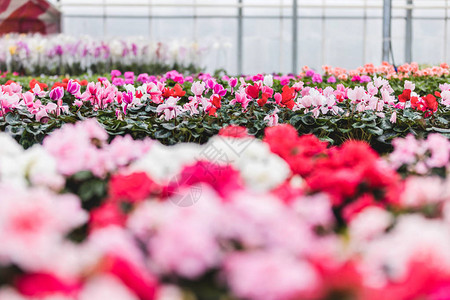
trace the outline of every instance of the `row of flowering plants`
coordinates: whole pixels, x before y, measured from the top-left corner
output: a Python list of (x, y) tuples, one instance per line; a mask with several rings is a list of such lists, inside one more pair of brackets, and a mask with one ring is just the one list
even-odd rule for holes
[(182, 143), (169, 147), (149, 138), (135, 140), (129, 135), (110, 138), (107, 131), (93, 118), (55, 130), (43, 142), (25, 150), (7, 133), (0, 133), (0, 238), (0, 300), (54, 299), (182, 300), (187, 299), (270, 300), (318, 299), (447, 299), (450, 291), (450, 140), (441, 134), (431, 132), (426, 139), (418, 139), (411, 135), (393, 140), (394, 152), (381, 158), (366, 142), (352, 140), (335, 147), (311, 135), (300, 135), (292, 125), (284, 124), (266, 128), (261, 139), (253, 137), (245, 127), (226, 126), (204, 144)]
[(158, 76), (113, 70), (109, 77), (98, 77), (96, 81), (81, 80), (65, 78), (51, 84), (34, 79), (25, 81), (15, 76), (0, 86), (0, 129), (9, 133), (26, 148), (41, 142), (48, 133), (64, 124), (95, 117), (111, 136), (129, 134), (135, 139), (151, 137), (167, 144), (186, 142), (204, 143), (226, 125), (237, 125), (246, 127), (251, 135), (262, 138), (265, 128), (284, 123), (293, 125), (300, 134), (312, 133), (321, 139), (337, 145), (349, 139), (367, 140), (379, 153), (392, 150), (391, 141), (397, 137), (405, 136), (410, 133), (423, 138), (434, 131), (449, 136), (450, 102), (450, 86), (448, 82), (448, 65), (419, 70), (413, 65), (396, 72), (389, 65), (385, 64), (377, 69), (367, 65), (357, 72), (340, 73), (334, 69), (324, 66), (325, 74), (320, 74), (307, 68), (300, 75), (260, 75), (234, 77), (206, 74), (184, 75), (174, 70)]
[(137, 37), (101, 39), (85, 36), (79, 37), (64, 35), (56, 35), (42, 36), (38, 34), (23, 35), (13, 34), (0, 36), (0, 70), (10, 70), (29, 75), (52, 74), (69, 74), (76, 75), (88, 72), (93, 73), (103, 73), (115, 68), (131, 70), (138, 72), (145, 70), (151, 70), (156, 73), (169, 71), (172, 67), (178, 70), (188, 70), (192, 72), (198, 71), (201, 67), (202, 62), (201, 57), (207, 54), (210, 50), (211, 46), (205, 43), (201, 45), (197, 43), (178, 40), (159, 42)]

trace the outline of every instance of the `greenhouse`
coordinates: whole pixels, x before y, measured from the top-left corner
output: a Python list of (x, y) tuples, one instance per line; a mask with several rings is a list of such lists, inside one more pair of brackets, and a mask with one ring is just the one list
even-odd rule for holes
[(0, 255), (0, 300), (93, 300), (439, 300), (450, 299), (450, 132), (449, 1), (443, 0), (85, 0), (0, 0)]

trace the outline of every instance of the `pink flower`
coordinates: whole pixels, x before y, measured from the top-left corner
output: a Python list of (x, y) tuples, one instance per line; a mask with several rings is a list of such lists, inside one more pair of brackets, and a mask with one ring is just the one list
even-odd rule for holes
[(231, 105), (233, 105), (237, 103), (240, 103), (242, 107), (242, 109), (246, 109), (248, 105), (251, 100), (252, 99), (247, 98), (245, 91), (241, 91), (241, 92), (238, 93), (237, 91), (235, 94), (235, 99), (232, 99), (230, 102)]
[(280, 109), (276, 108), (275, 109), (271, 114), (266, 116), (264, 119), (267, 123), (268, 126), (274, 126), (278, 125), (278, 116), (277, 114), (279, 110)]
[(205, 89), (205, 82), (201, 82), (197, 81), (192, 84), (191, 90), (194, 95), (198, 97), (202, 95)]
[(402, 206), (416, 208), (424, 207), (424, 206), (432, 204), (437, 204), (444, 201), (444, 199), (450, 195), (446, 190), (446, 186), (440, 178), (431, 176), (423, 177), (415, 176), (411, 176), (406, 179), (405, 184), (405, 188), (401, 196), (400, 201)]
[(225, 271), (228, 283), (231, 289), (236, 296), (241, 299), (258, 300), (276, 300), (307, 299), (315, 293), (320, 283), (320, 276), (310, 264), (297, 258), (281, 253), (275, 253), (259, 251), (246, 253), (235, 253), (226, 258), (225, 263)]
[(103, 176), (106, 170), (105, 157), (97, 146), (101, 146), (106, 142), (108, 135), (105, 130), (101, 127), (95, 119), (90, 119), (83, 122), (79, 122), (73, 125), (68, 123), (61, 129), (54, 132), (44, 140), (44, 147), (50, 154), (54, 156), (57, 162), (58, 170), (61, 174), (69, 176), (83, 170), (92, 172), (98, 176)]
[(171, 97), (169, 97), (166, 101), (165, 103), (161, 104), (157, 107), (157, 113), (164, 113), (165, 120), (167, 121), (177, 117), (177, 115), (180, 115), (183, 111), (182, 107), (178, 105), (177, 104), (177, 98)]
[(437, 168), (444, 167), (448, 165), (450, 161), (450, 142), (447, 138), (442, 135), (436, 133), (434, 134), (430, 134), (427, 138), (426, 143), (431, 153), (431, 157), (425, 161), (429, 168)]
[(394, 111), (391, 116), (390, 121), (392, 123), (396, 123), (397, 117), (397, 113), (398, 112)]
[(0, 203), (0, 238), (2, 242), (0, 249), (0, 255), (3, 263), (14, 263), (27, 270), (45, 269), (53, 259), (68, 232), (81, 225), (87, 221), (87, 213), (82, 209), (80, 200), (72, 195), (60, 195), (54, 194), (44, 189), (16, 189), (0, 185), (0, 189), (2, 196)]
[(42, 88), (37, 84), (36, 84), (32, 90), (34, 94), (41, 98), (46, 96), (47, 94), (47, 92), (46, 92), (40, 89)]
[(407, 80), (406, 80), (404, 84), (404, 89), (407, 90), (414, 91), (415, 87), (415, 84)]
[(364, 88), (362, 87), (356, 87), (353, 89), (348, 89), (347, 94), (348, 98), (353, 102), (351, 103), (358, 103), (361, 101), (366, 97), (366, 93)]

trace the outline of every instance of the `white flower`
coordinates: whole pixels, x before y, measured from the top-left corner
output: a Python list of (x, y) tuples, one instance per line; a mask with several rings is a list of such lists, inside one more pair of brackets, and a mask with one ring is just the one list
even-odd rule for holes
[(172, 177), (179, 173), (184, 166), (194, 163), (199, 156), (200, 150), (200, 145), (183, 143), (172, 146), (165, 146), (156, 141), (147, 153), (134, 162), (130, 167), (130, 170), (135, 171), (143, 171), (149, 174), (151, 178), (160, 182), (165, 182), (172, 179)]
[(273, 76), (269, 74), (267, 75), (265, 75), (264, 78), (264, 85), (271, 87), (273, 86)]

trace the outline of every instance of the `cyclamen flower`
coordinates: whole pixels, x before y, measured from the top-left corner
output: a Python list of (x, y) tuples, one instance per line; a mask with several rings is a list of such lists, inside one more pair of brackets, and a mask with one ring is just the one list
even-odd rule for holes
[(55, 87), (57, 88), (52, 89), (49, 94), (50, 98), (55, 101), (61, 100), (64, 94), (64, 89), (61, 87)]
[(199, 82), (197, 81), (192, 84), (191, 90), (194, 95), (197, 96), (197, 97), (202, 95), (205, 89), (205, 82)]
[(125, 80), (122, 78), (117, 77), (113, 79), (112, 80), (112, 84), (117, 86), (121, 86), (125, 85)]
[(87, 221), (87, 214), (81, 207), (81, 203), (78, 198), (71, 194), (58, 195), (50, 192), (46, 189), (15, 189), (9, 186), (0, 185), (2, 197), (0, 204), (0, 237), (2, 241), (2, 247), (0, 247), (0, 255), (3, 264), (14, 263), (25, 269), (37, 269), (45, 268), (53, 259), (52, 255), (61, 245), (66, 234)]
[[(235, 253), (226, 258), (225, 264), (225, 268), (227, 280), (234, 294), (240, 299), (261, 300), (274, 300), (307, 299), (319, 286), (320, 282), (319, 275), (310, 264), (297, 258), (281, 253), (265, 251), (252, 251), (254, 252)], [(267, 276), (269, 271), (273, 276)]]
[(121, 74), (121, 71), (117, 70), (111, 70), (110, 76), (111, 75), (113, 77), (121, 76), (122, 72)]
[(232, 88), (236, 87), (237, 83), (237, 78), (232, 77), (232, 79), (231, 77), (228, 81), (229, 86)]
[(266, 116), (264, 119), (267, 123), (268, 126), (274, 126), (278, 125), (278, 117), (277, 112), (278, 114), (279, 110), (280, 109), (276, 108), (275, 109), (271, 114)]
[(272, 87), (273, 85), (273, 76), (269, 74), (269, 75), (264, 76), (264, 81), (263, 81), (265, 86)]
[(232, 99), (230, 102), (231, 105), (233, 105), (239, 102), (244, 110), (246, 109), (248, 105), (251, 100), (252, 99), (247, 98), (247, 93), (246, 95), (245, 91), (241, 91), (241, 92), (238, 93), (237, 91), (235, 94), (235, 99)]
[(71, 79), (72, 80), (69, 80), (67, 87), (67, 91), (73, 95), (77, 94), (80, 91), (81, 85), (77, 82)]
[(38, 84), (34, 84), (36, 85), (32, 88), (32, 92), (39, 97), (45, 97), (47, 94), (47, 92), (43, 91), (40, 85)]
[(177, 117), (176, 116), (182, 113), (183, 111), (182, 107), (178, 105), (177, 104), (178, 99), (173, 97), (169, 97), (166, 101), (165, 103), (161, 104), (157, 107), (157, 113), (164, 113), (164, 116), (166, 121), (167, 121)]

